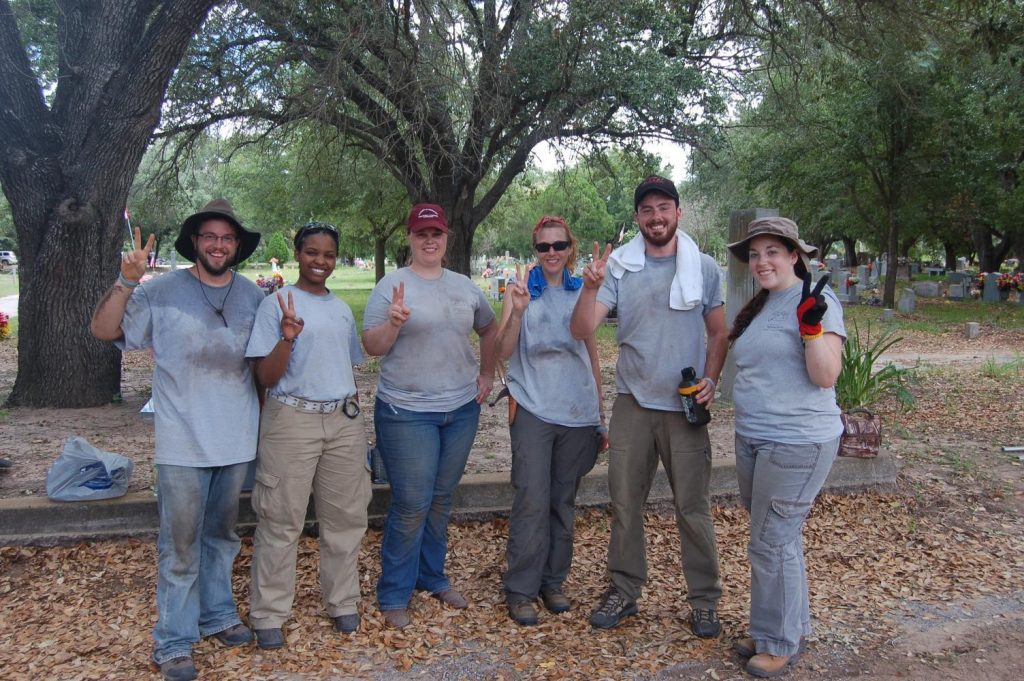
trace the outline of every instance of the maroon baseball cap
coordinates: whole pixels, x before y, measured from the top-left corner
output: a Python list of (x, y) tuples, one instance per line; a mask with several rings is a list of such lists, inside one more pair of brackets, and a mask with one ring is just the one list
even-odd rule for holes
[(435, 228), (446, 234), (449, 232), (444, 210), (440, 205), (428, 203), (421, 203), (414, 205), (407, 220), (407, 233), (416, 232), (431, 228)]

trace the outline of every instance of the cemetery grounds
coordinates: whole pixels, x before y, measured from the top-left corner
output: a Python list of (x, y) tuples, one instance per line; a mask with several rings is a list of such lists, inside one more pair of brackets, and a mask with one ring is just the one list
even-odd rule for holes
[[(905, 413), (891, 397), (875, 405), (884, 418), (884, 446), (896, 460), (899, 471), (896, 492), (821, 497), (805, 530), (815, 629), (806, 652), (787, 679), (1024, 679), (1024, 473), (1019, 454), (1001, 448), (1024, 444), (1024, 305), (919, 299), (914, 315), (898, 315), (892, 327), (902, 339), (883, 359), (914, 369), (915, 408)], [(207, 640), (195, 647), (196, 662), (206, 679), (590, 678), (747, 679), (730, 647), (731, 639), (745, 635), (749, 581), (745, 552), (746, 513), (727, 503), (714, 509), (725, 591), (720, 610), (726, 632), (718, 642), (694, 639), (686, 626), (685, 586), (678, 571), (678, 540), (670, 511), (655, 508), (648, 518), (648, 558), (652, 574), (637, 616), (611, 632), (594, 630), (585, 621), (605, 586), (604, 567), (609, 515), (601, 509), (578, 514), (575, 564), (566, 589), (576, 608), (565, 616), (543, 614), (538, 627), (518, 628), (507, 617), (499, 587), (507, 522), (501, 518), (452, 525), (448, 573), (474, 604), (468, 611), (450, 611), (420, 593), (411, 602), (414, 625), (402, 632), (386, 629), (373, 601), (380, 533), (369, 531), (361, 558), (363, 621), (360, 631), (345, 639), (334, 633), (317, 600), (316, 539), (304, 537), (299, 547), (298, 593), (284, 651), (226, 650)], [(155, 561), (152, 540), (124, 540), (41, 547), (0, 547), (0, 668), (7, 679), (156, 678), (147, 665), (152, 622)], [(44, 473), (67, 437), (79, 434), (100, 448), (125, 454), (137, 463), (131, 490), (144, 492), (152, 485), (152, 424), (137, 414), (149, 395), (150, 357), (145, 353), (127, 353), (121, 402), (91, 409), (0, 410), (0, 455), (15, 461), (14, 469), (0, 477), (0, 499), (44, 495)], [(507, 470), (510, 464), (503, 403), (485, 410), (467, 473)], [(732, 410), (723, 402), (715, 406), (712, 435), (715, 456), (732, 456)], [(879, 307), (847, 307), (847, 322), (863, 334), (883, 331)], [(9, 393), (16, 371), (16, 344), (0, 341), (0, 395)], [(252, 539), (245, 538), (235, 572), (236, 593), (245, 614)], [(613, 393), (614, 341), (607, 331), (600, 340), (607, 406)], [(361, 403), (372, 404), (375, 365), (370, 361), (360, 376)], [(980, 321), (981, 336), (969, 340), (963, 335), (966, 321)]]

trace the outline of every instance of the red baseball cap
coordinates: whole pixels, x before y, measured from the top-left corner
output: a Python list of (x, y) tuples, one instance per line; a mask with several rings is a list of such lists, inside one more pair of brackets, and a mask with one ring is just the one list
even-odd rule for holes
[(446, 234), (449, 232), (444, 210), (440, 205), (428, 203), (421, 203), (414, 205), (407, 220), (407, 232), (410, 233), (425, 230), (423, 229), (435, 228)]

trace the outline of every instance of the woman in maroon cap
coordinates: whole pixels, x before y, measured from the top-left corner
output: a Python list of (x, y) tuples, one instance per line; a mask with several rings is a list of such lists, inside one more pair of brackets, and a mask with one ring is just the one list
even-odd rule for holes
[[(494, 341), (497, 329), (494, 313), (480, 288), (467, 277), (443, 267), (449, 229), (442, 206), (424, 203), (414, 206), (406, 223), (412, 258), (410, 264), (385, 276), (373, 290), (364, 313), (363, 342), (367, 354), (382, 356), (375, 408), (375, 435), (391, 485), (391, 499), (381, 546), (382, 571), (377, 586), (378, 603), (388, 624), (399, 629), (409, 624), (408, 604), (414, 590), (427, 591), (451, 607), (464, 608), (468, 605), (464, 596), (452, 587), (445, 572), (448, 521), (454, 491), (460, 480), (476, 433), (481, 404), (492, 390), (495, 361)], [(480, 358), (478, 362), (468, 335), (474, 330), (480, 337)]]

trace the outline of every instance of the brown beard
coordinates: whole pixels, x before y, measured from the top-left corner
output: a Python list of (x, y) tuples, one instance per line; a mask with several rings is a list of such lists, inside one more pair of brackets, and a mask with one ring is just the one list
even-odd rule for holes
[(666, 234), (664, 237), (660, 237), (656, 240), (650, 237), (645, 227), (641, 227), (641, 232), (643, 235), (646, 242), (656, 247), (661, 247), (666, 245), (674, 239), (678, 228), (678, 223), (671, 225), (666, 225)]

